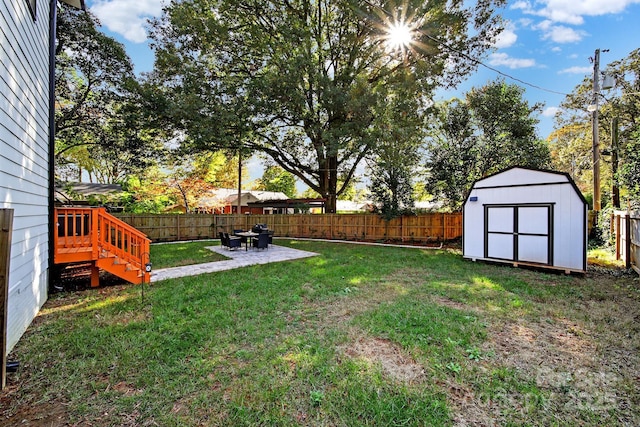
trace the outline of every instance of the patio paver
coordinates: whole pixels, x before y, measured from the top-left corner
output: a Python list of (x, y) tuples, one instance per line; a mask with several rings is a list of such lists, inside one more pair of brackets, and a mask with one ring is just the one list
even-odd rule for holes
[(206, 248), (230, 258), (229, 260), (162, 269), (153, 270), (151, 274), (151, 282), (181, 277), (227, 270), (253, 265), (292, 260), (320, 255), (316, 253), (275, 245), (269, 245), (269, 249), (263, 250), (251, 249), (246, 252), (243, 246), (241, 249), (230, 250), (221, 246), (211, 246)]

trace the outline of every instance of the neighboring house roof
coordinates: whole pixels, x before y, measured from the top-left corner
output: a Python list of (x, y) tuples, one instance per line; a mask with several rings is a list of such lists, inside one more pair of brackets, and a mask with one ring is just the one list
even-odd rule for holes
[(306, 206), (310, 208), (324, 208), (326, 200), (321, 198), (297, 198), (295, 199), (273, 199), (263, 200), (255, 202), (251, 202), (249, 205), (253, 207), (274, 208), (298, 208), (302, 206)]
[(360, 211), (364, 212), (369, 210), (371, 203), (370, 201), (366, 201), (358, 202), (347, 200), (336, 200), (336, 212), (353, 212)]
[(419, 201), (415, 202), (414, 206), (416, 209), (425, 210), (434, 210), (441, 209), (443, 205), (442, 201), (437, 201), (433, 200), (435, 201)]
[(78, 183), (59, 183), (56, 187), (56, 198), (63, 202), (68, 202), (77, 199), (77, 195), (81, 196), (85, 199), (91, 196), (104, 196), (123, 191), (121, 185), (117, 184), (110, 184), (88, 183), (76, 182)]

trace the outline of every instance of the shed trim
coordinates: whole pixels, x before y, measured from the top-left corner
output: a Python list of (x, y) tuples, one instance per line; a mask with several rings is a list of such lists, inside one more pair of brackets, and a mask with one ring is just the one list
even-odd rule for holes
[(518, 184), (501, 185), (489, 186), (481, 186), (475, 187), (476, 190), (481, 189), (492, 189), (505, 188), (528, 187), (541, 186), (564, 185), (569, 185), (572, 183), (565, 181), (559, 182), (540, 183)]
[[(572, 178), (569, 173), (564, 172), (560, 172), (547, 169), (540, 169), (528, 167), (520, 166), (516, 165), (483, 177), (476, 180), (474, 182), (469, 189), (466, 196), (465, 200), (468, 200), (472, 190), (482, 187), (475, 187), (477, 183), (488, 178), (504, 173), (510, 170), (518, 168), (520, 169), (538, 172), (542, 172), (555, 175), (567, 177), (566, 178), (568, 182), (574, 189), (576, 193), (585, 205), (588, 204), (582, 193), (577, 186)], [(526, 184), (513, 185), (516, 186), (524, 186), (528, 184)], [(485, 188), (491, 188), (490, 186)]]

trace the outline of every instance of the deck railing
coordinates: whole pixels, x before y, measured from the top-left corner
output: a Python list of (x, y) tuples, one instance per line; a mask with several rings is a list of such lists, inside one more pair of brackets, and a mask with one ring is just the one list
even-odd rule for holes
[(57, 231), (54, 237), (55, 254), (54, 255), (54, 263), (69, 263), (85, 261), (95, 261), (106, 258), (112, 258), (118, 260), (117, 264), (128, 263), (133, 270), (140, 272), (141, 280), (148, 282), (150, 277), (145, 268), (150, 261), (149, 250), (150, 241), (145, 234), (126, 223), (107, 213), (105, 208), (93, 208), (66, 207), (55, 209)]

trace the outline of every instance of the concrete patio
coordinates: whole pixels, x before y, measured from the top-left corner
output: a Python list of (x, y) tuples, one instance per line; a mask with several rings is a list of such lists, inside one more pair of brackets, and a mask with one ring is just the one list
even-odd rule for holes
[(311, 252), (275, 245), (269, 245), (269, 249), (253, 249), (245, 250), (245, 247), (230, 250), (222, 246), (210, 246), (206, 248), (231, 259), (228, 260), (192, 265), (154, 270), (151, 274), (151, 282), (187, 276), (191, 276), (208, 273), (233, 269), (246, 266), (278, 262), (317, 256), (317, 253)]

